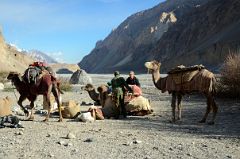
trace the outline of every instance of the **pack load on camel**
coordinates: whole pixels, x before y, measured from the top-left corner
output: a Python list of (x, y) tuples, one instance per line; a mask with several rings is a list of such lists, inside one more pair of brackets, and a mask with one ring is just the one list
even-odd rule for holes
[[(42, 95), (45, 97), (48, 107), (48, 113), (44, 121), (48, 121), (50, 114), (51, 109), (50, 102), (50, 96), (52, 92), (54, 96), (58, 106), (59, 114), (59, 121), (62, 121), (62, 117), (60, 104), (59, 97), (60, 93), (62, 93), (60, 89), (60, 83), (56, 78), (54, 73), (50, 67), (41, 62), (35, 62), (32, 64), (28, 66), (30, 67), (26, 69), (23, 76), (15, 72), (10, 72), (7, 78), (7, 79), (12, 81), (20, 95), (18, 102), (18, 105), (22, 108), (24, 112), (27, 116), (29, 120), (33, 120), (34, 118), (33, 114), (34, 102), (36, 99), (38, 95)], [(29, 113), (27, 109), (22, 105), (22, 102), (26, 99), (30, 100), (30, 105), (31, 113)]]
[(38, 81), (46, 74), (50, 74), (52, 79), (52, 80), (56, 80), (56, 75), (52, 68), (48, 66), (45, 62), (33, 62), (33, 63), (29, 65), (29, 67), (25, 70), (24, 75), (25, 80), (29, 83), (32, 84), (37, 84), (37, 80)]
[(206, 68), (202, 65), (196, 65), (188, 67), (185, 67), (184, 65), (180, 65), (172, 69), (168, 72), (168, 75), (172, 76), (173, 79), (176, 84), (181, 84), (191, 81), (195, 75), (201, 71), (203, 69), (204, 69)]
[(195, 92), (203, 93), (207, 99), (207, 108), (205, 114), (200, 122), (205, 123), (208, 115), (212, 110), (213, 112), (212, 120), (208, 124), (214, 124), (218, 108), (214, 98), (215, 93), (216, 79), (213, 73), (206, 69), (202, 65), (198, 65), (187, 68), (183, 66), (178, 67), (170, 71), (166, 77), (161, 77), (160, 70), (161, 62), (155, 61), (146, 62), (145, 67), (150, 71), (152, 75), (152, 79), (154, 84), (157, 89), (161, 90), (162, 93), (169, 92), (172, 96), (172, 104), (171, 102), (172, 110), (172, 122), (176, 122), (175, 111), (177, 105), (178, 113), (177, 120), (181, 120), (181, 104), (183, 96), (190, 93)]

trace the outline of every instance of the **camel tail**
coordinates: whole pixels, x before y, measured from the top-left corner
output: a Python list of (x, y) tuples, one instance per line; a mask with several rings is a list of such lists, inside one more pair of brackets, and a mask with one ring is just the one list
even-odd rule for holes
[(60, 88), (60, 82), (57, 82), (57, 87), (58, 91), (60, 94), (64, 94), (64, 93)]

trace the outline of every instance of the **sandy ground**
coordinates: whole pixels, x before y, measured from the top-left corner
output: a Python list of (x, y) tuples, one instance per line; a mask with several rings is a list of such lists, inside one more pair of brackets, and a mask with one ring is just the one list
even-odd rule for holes
[[(144, 96), (151, 100), (151, 103), (154, 113), (150, 115), (142, 117), (129, 117), (126, 119), (115, 120), (111, 119), (89, 123), (77, 122), (70, 119), (66, 119), (61, 123), (57, 122), (58, 118), (54, 117), (47, 123), (41, 122), (45, 117), (35, 114), (35, 121), (22, 121), (23, 129), (6, 128), (0, 129), (0, 159), (25, 158), (33, 158), (37, 159), (46, 158), (55, 158), (59, 159), (64, 158), (100, 158), (98, 159), (136, 158), (146, 159), (155, 158), (240, 158), (240, 104), (239, 99), (234, 100), (220, 99), (216, 99), (219, 106), (219, 112), (217, 116), (216, 124), (212, 126), (205, 124), (199, 124), (198, 122), (202, 117), (205, 111), (206, 105), (204, 96), (200, 95), (185, 96), (183, 103), (183, 120), (174, 124), (170, 123), (171, 113), (170, 101), (172, 97), (167, 94), (163, 94), (153, 87), (151, 79), (149, 75), (138, 75), (139, 79), (142, 84)], [(89, 103), (93, 103), (85, 91), (80, 90), (81, 86), (75, 85), (73, 92), (66, 92), (63, 96), (64, 101), (73, 99), (80, 103), (84, 102)], [(91, 75), (96, 86), (105, 83), (111, 79), (111, 75)], [(13, 92), (1, 92), (0, 97), (10, 96), (13, 99), (15, 99)], [(36, 109), (41, 109), (42, 98), (40, 95), (36, 103)], [(72, 139), (65, 139), (69, 132), (73, 133), (76, 138)], [(82, 105), (80, 110), (87, 110), (89, 106)], [(16, 107), (16, 100), (14, 104)]]

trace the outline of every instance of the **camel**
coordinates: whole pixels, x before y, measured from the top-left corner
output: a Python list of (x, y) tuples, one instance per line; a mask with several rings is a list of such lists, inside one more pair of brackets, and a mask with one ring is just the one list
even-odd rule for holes
[[(34, 118), (33, 114), (34, 102), (36, 99), (38, 95), (42, 95), (46, 97), (48, 105), (48, 113), (46, 117), (43, 121), (45, 121), (45, 122), (49, 120), (51, 106), (50, 108), (50, 96), (51, 92), (52, 92), (58, 105), (59, 113), (59, 122), (61, 122), (63, 120), (61, 110), (59, 99), (59, 93), (61, 92), (59, 88), (59, 83), (55, 80), (57, 79), (53, 79), (51, 75), (46, 73), (47, 74), (42, 75), (41, 79), (38, 80), (41, 80), (38, 85), (29, 83), (25, 80), (23, 78), (21, 75), (15, 72), (10, 72), (7, 78), (8, 80), (12, 80), (11, 81), (16, 88), (20, 95), (18, 102), (18, 104), (24, 112), (25, 114), (28, 118), (28, 120), (33, 120)], [(29, 111), (22, 105), (22, 102), (26, 99), (28, 99), (30, 102), (31, 113), (29, 117)]]
[(93, 104), (97, 105), (101, 105), (100, 102), (100, 97), (99, 93), (97, 93), (93, 85), (91, 84), (87, 84), (84, 88), (85, 91), (87, 91), (91, 99), (95, 101), (95, 103)]
[[(125, 99), (126, 99), (131, 100), (128, 102), (125, 100), (125, 104), (127, 112), (128, 115), (139, 116), (143, 116), (149, 114), (150, 114), (154, 111), (151, 108), (149, 100), (141, 96), (136, 97), (133, 95), (125, 95)], [(111, 95), (109, 94), (108, 90), (108, 86), (104, 85), (102, 85), (97, 88), (97, 89), (100, 94), (100, 98), (103, 112), (104, 112), (104, 116), (106, 114), (108, 114), (108, 116), (113, 117), (113, 115), (117, 115), (118, 114), (118, 110), (115, 105)]]
[[(154, 60), (155, 61), (147, 62), (146, 61), (145, 66), (151, 73), (153, 82), (156, 88), (162, 91), (162, 93), (166, 92), (167, 90), (171, 95), (172, 93), (172, 100), (171, 104), (172, 110), (172, 120), (173, 124), (176, 120), (175, 113), (176, 106), (176, 102), (177, 102), (177, 106), (178, 112), (177, 120), (181, 120), (181, 105), (182, 97), (186, 94), (188, 94), (194, 92), (198, 92), (202, 93), (206, 96), (207, 100), (207, 108), (204, 116), (203, 116), (202, 120), (198, 121), (201, 123), (205, 123), (208, 115), (211, 111), (212, 110), (213, 111), (213, 115), (212, 119), (208, 124), (212, 125), (214, 123), (218, 109), (218, 107), (216, 104), (214, 97), (216, 80), (213, 73), (204, 68), (202, 69), (197, 70), (190, 72), (190, 76), (192, 72), (193, 72), (191, 79), (191, 80), (187, 81), (183, 81), (183, 78), (185, 74), (189, 74), (189, 70), (188, 72), (181, 72), (181, 71), (177, 74), (167, 74), (169, 75), (161, 79), (160, 73), (160, 69), (161, 63), (158, 62)], [(181, 78), (180, 79), (180, 83), (175, 83), (177, 82), (173, 80), (176, 76)], [(180, 72), (180, 76), (179, 75)]]

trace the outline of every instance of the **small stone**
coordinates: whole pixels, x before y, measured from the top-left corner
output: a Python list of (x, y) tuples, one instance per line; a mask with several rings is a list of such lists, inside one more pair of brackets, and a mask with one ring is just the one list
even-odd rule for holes
[(139, 140), (138, 140), (134, 140), (133, 143), (135, 144), (139, 144), (143, 142)]
[(169, 150), (173, 151), (173, 148), (171, 147), (170, 146)]
[(93, 139), (89, 138), (84, 141), (85, 142), (93, 142)]
[(46, 137), (51, 137), (51, 134), (48, 133)]
[(192, 156), (191, 153), (187, 153), (187, 156)]
[(49, 154), (49, 158), (50, 156), (51, 158), (55, 156), (53, 154)]
[(15, 134), (17, 135), (23, 135), (23, 131), (20, 131)]
[(73, 144), (72, 143), (68, 143), (64, 146), (73, 146)]
[(59, 141), (58, 144), (62, 145), (66, 145), (65, 141)]
[(74, 150), (71, 151), (75, 153), (78, 152), (78, 149), (74, 149)]
[(159, 148), (157, 147), (153, 147), (153, 150), (159, 150)]
[(128, 143), (124, 143), (123, 145), (128, 146), (132, 145), (132, 142), (126, 142)]
[(69, 132), (71, 133), (68, 133), (66, 138), (69, 139), (75, 139), (76, 137), (73, 133)]
[(228, 158), (232, 158), (232, 156), (230, 155), (225, 156)]
[(202, 147), (209, 147), (205, 144), (202, 144)]

